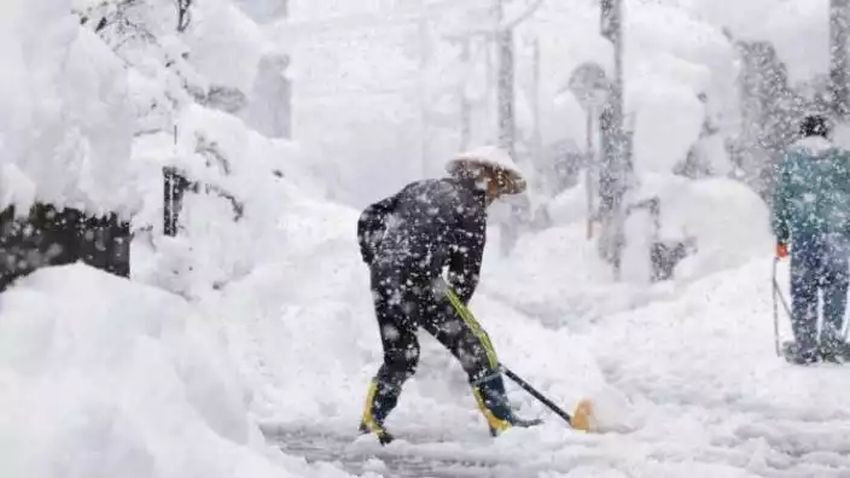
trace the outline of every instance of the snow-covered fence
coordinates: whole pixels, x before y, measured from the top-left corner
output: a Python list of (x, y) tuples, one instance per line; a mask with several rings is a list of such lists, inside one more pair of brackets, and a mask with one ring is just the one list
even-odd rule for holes
[(0, 291), (4, 290), (13, 281), (42, 267), (68, 264), (81, 261), (93, 267), (124, 277), (130, 277), (130, 233), (129, 224), (113, 213), (98, 217), (89, 215), (72, 208), (59, 209), (51, 205), (39, 203), (31, 208), (28, 215), (16, 216), (14, 206), (8, 208), (0, 214)]

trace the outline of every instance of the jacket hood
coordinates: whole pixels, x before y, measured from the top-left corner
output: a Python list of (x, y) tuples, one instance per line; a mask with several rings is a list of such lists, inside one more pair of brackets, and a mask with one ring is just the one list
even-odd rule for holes
[(793, 144), (792, 149), (801, 152), (811, 154), (818, 157), (822, 156), (834, 148), (834, 144), (826, 138), (818, 136), (813, 136), (811, 137), (807, 137), (799, 140)]

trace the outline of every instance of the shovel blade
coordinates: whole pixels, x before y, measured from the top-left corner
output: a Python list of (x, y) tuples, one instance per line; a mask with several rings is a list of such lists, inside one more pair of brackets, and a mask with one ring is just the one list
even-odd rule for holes
[(580, 401), (576, 407), (572, 416), (571, 424), (574, 429), (589, 432), (593, 431), (595, 420), (593, 414), (593, 407), (591, 401), (586, 399)]

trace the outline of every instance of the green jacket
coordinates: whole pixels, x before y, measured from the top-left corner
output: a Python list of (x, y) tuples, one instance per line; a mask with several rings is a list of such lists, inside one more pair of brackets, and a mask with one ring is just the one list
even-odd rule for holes
[(779, 175), (774, 194), (772, 221), (773, 229), (778, 241), (784, 243), (802, 238), (832, 238), (846, 240), (850, 239), (850, 152), (837, 147), (824, 138), (816, 137), (809, 137), (795, 143), (788, 151), (780, 167)]

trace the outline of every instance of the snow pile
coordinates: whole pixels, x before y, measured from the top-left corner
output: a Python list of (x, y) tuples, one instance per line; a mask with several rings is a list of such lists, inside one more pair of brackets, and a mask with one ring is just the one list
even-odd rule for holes
[[(300, 163), (302, 157), (298, 147), (288, 141), (268, 138), (247, 127), (242, 121), (230, 114), (191, 104), (181, 112), (176, 145), (164, 134), (137, 141), (134, 154), (140, 161), (161, 165), (160, 157), (168, 158), (170, 164), (178, 166), (198, 188), (185, 194), (180, 215), (180, 234), (176, 239), (154, 235), (149, 241), (135, 241), (137, 260), (143, 267), (135, 276), (142, 281), (166, 286), (170, 289), (196, 297), (249, 273), (252, 269), (273, 259), (281, 248), (289, 224), (311, 213), (298, 214), (296, 219), (284, 219), (306, 203), (318, 200), (325, 192), (312, 178), (312, 171)], [(145, 207), (136, 217), (137, 223), (160, 226), (162, 214), (162, 175), (159, 168), (151, 168), (146, 184)]]
[(205, 305), (209, 314), (227, 319), (233, 339), (229, 345), (242, 373), (257, 392), (251, 410), (265, 421), (314, 421), (322, 415), (322, 423), (333, 421), (342, 416), (353, 422), (359, 412), (363, 390), (375, 362), (381, 355), (373, 319), (366, 267), (360, 261), (352, 229), (357, 217), (350, 209), (301, 201), (280, 219), (279, 241), (264, 266), (256, 268), (247, 276), (229, 285), (218, 298), (209, 297)]
[[(744, 184), (734, 180), (719, 178), (692, 180), (677, 176), (662, 174), (644, 174), (640, 186), (630, 193), (630, 204), (646, 199), (659, 198), (661, 227), (657, 238), (662, 241), (693, 241), (696, 251), (679, 264), (675, 271), (676, 278), (686, 282), (741, 265), (771, 248), (771, 235), (768, 208), (762, 199)], [(524, 238), (513, 259), (527, 265), (529, 277), (556, 273), (549, 279), (568, 288), (575, 283), (597, 283), (603, 285), (610, 281), (610, 274), (593, 272), (608, 267), (596, 258), (595, 242), (586, 237), (587, 201), (585, 186), (581, 184), (562, 193), (545, 206), (556, 228), (536, 233)], [(628, 219), (627, 242), (636, 245), (626, 253), (649, 260), (649, 240), (653, 235), (650, 215), (637, 211)], [(559, 257), (559, 261), (571, 266), (556, 272), (546, 266), (551, 257)], [(564, 247), (563, 243), (582, 248), (585, 254), (578, 255)]]
[[(134, 279), (197, 297), (251, 271), (271, 249), (309, 237), (305, 233), (287, 241), (285, 232), (311, 226), (298, 221), (312, 203), (304, 196), (321, 196), (293, 143), (259, 135), (235, 115), (246, 102), (264, 100), (239, 90), (253, 91), (257, 63), (268, 52), (256, 25), (227, 0), (198, 3), (184, 39), (173, 33), (176, 17), (172, 1), (114, 2), (73, 1), (25, 2), (17, 0), (0, 5), (0, 110), (0, 209), (14, 203), (24, 211), (35, 200), (83, 209), (92, 214), (112, 210), (132, 219)], [(6, 412), (0, 419), (0, 475), (8, 477), (98, 476), (159, 477), (196, 476), (348, 476), (329, 465), (309, 466), (267, 447), (256, 425), (248, 418), (253, 392), (233, 367), (218, 324), (200, 313), (197, 306), (163, 291), (120, 280), (80, 266), (39, 271), (0, 296), (0, 404)], [(180, 166), (198, 186), (185, 200), (182, 239), (161, 238), (163, 165)], [(176, 145), (171, 133), (178, 124)]]
[[(136, 237), (132, 248), (135, 278), (195, 298), (248, 273), (277, 247), (280, 216), (303, 196), (320, 197), (326, 192), (314, 179), (314, 170), (298, 147), (278, 134), (286, 116), (277, 94), (285, 79), (274, 67), (283, 54), (282, 47), (270, 44), (261, 28), (229, 0), (193, 3), (185, 32), (176, 31), (177, 11), (172, 0), (145, 2), (95, 2), (79, 0), (73, 4), (86, 29), (80, 31), (112, 49), (126, 71), (126, 101), (132, 111), (132, 128), (123, 138), (131, 148), (121, 158), (130, 174), (120, 191), (132, 191), (132, 201), (121, 201), (119, 211), (126, 212)], [(163, 167), (176, 167), (190, 184), (182, 201), (179, 239), (162, 238)], [(107, 183), (71, 183), (70, 187), (86, 193), (111, 194), (116, 189)], [(122, 170), (118, 161), (100, 169)], [(257, 69), (266, 64), (262, 78)], [(41, 184), (41, 174), (32, 179)], [(262, 133), (252, 127), (262, 126)]]
[(625, 35), (626, 87), (627, 111), (635, 115), (629, 120), (634, 131), (634, 163), (638, 172), (670, 173), (676, 163), (684, 159), (688, 149), (698, 137), (703, 119), (709, 110), (696, 98), (699, 93), (706, 93), (711, 108), (718, 109), (728, 116), (734, 116), (738, 95), (735, 81), (737, 77), (736, 52), (731, 41), (723, 35), (721, 27), (696, 18), (688, 8), (651, 1), (627, 2)]
[(698, 251), (694, 256), (685, 259), (676, 270), (681, 279), (687, 280), (734, 268), (747, 262), (753, 257), (759, 257), (766, 251), (772, 250), (772, 238), (767, 205), (750, 189), (740, 182), (722, 179), (711, 179), (694, 182), (685, 196), (668, 195), (667, 201), (662, 200), (668, 214), (669, 222), (682, 229), (674, 237), (695, 237)]
[[(35, 196), (42, 200), (77, 206), (93, 211), (115, 210), (125, 212), (139, 205), (131, 180), (132, 168), (128, 163), (132, 130), (132, 113), (128, 99), (127, 75), (119, 59), (92, 33), (80, 27), (78, 19), (70, 13), (72, 4), (67, 0), (34, 3), (15, 0), (0, 5), (0, 68), (4, 73), (0, 83), (0, 146), (4, 164), (11, 164), (29, 180), (4, 181), (4, 186), (15, 188), (35, 186)], [(0, 208), (7, 206), (12, 199), (6, 191)], [(17, 196), (19, 206), (28, 205)], [(31, 200), (33, 194), (21, 193)]]
[(264, 51), (264, 40), (258, 26), (253, 21), (240, 11), (234, 3), (226, 0), (218, 0), (199, 4), (200, 8), (193, 9), (187, 44), (191, 51), (191, 62), (202, 75), (219, 85), (235, 87), (244, 92), (249, 91), (255, 79), (258, 65)]
[(4, 411), (0, 421), (0, 474), (5, 477), (102, 476), (147, 477), (205, 476), (214, 477), (346, 476), (328, 467), (311, 468), (281, 455), (267, 447), (256, 425), (247, 419), (246, 403), (252, 395), (229, 361), (217, 330), (221, 325), (198, 315), (191, 305), (181, 299), (158, 290), (130, 283), (83, 266), (39, 270), (0, 298), (0, 404)]
[[(15, 0), (2, 5), (0, 67), (5, 73), (0, 82), (0, 151), (4, 152), (0, 179), (4, 185), (0, 208), (14, 202), (25, 208), (33, 199), (78, 208), (94, 213), (116, 211), (133, 220), (136, 229), (158, 223), (151, 220), (161, 209), (161, 167), (174, 164), (196, 171), (223, 167), (211, 155), (217, 142), (227, 142), (229, 165), (239, 163), (240, 172), (254, 168), (255, 178), (242, 173), (241, 184), (252, 184), (257, 175), (278, 172), (307, 181), (312, 172), (297, 149), (285, 140), (264, 138), (251, 130), (251, 125), (264, 125), (265, 130), (279, 132), (279, 111), (257, 107), (262, 104), (278, 105), (279, 98), (268, 98), (284, 80), (282, 75), (258, 78), (259, 65), (272, 63), (283, 54), (280, 47), (269, 44), (259, 26), (229, 0), (194, 3), (186, 32), (177, 33), (175, 3), (169, 0), (146, 2), (94, 2), (86, 0), (55, 0), (37, 3)], [(179, 143), (174, 145), (173, 130), (179, 131)], [(217, 180), (208, 173), (200, 179)]]

